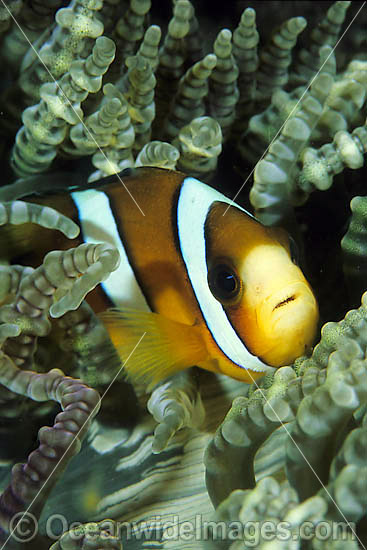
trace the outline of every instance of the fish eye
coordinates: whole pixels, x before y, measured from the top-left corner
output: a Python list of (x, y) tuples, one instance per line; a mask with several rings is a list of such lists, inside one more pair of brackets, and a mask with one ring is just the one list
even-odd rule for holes
[(299, 250), (297, 245), (294, 239), (290, 236), (289, 237), (289, 241), (290, 253), (291, 259), (294, 264), (298, 266), (299, 264)]
[(213, 295), (218, 301), (223, 302), (231, 301), (238, 296), (241, 290), (241, 282), (234, 270), (226, 264), (221, 263), (209, 270), (208, 277), (208, 281), (209, 287)]

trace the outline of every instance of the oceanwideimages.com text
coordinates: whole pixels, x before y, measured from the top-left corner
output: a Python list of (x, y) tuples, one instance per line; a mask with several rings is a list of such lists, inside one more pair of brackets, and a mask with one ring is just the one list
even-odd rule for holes
[[(237, 521), (208, 521), (198, 514), (192, 520), (180, 521), (180, 516), (162, 517), (157, 516), (147, 521), (133, 522), (105, 520), (97, 524), (89, 524), (88, 537), (115, 537), (123, 542), (134, 539), (136, 540), (195, 541), (213, 540), (220, 541), (244, 541), (244, 548), (256, 548), (260, 542), (299, 540), (310, 540), (315, 539), (323, 541), (340, 540), (350, 540), (356, 531), (354, 523), (321, 521), (317, 522), (305, 521), (296, 525), (286, 521), (277, 522), (272, 520), (258, 522), (254, 521), (243, 522)], [(70, 538), (77, 540), (85, 536), (82, 524), (78, 522), (68, 523), (65, 517), (60, 514), (53, 514), (47, 518), (42, 527), (42, 534), (53, 540), (58, 540), (64, 533), (69, 532)], [(13, 538), (20, 542), (27, 543), (34, 539), (39, 533), (39, 526), (35, 517), (29, 513), (20, 513), (13, 517), (10, 526)]]

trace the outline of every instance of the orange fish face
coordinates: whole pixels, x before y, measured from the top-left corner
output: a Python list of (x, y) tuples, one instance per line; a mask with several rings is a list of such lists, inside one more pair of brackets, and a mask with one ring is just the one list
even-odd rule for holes
[[(299, 267), (292, 261), (288, 236), (282, 230), (265, 227), (251, 217), (237, 208), (216, 201), (209, 212), (206, 224), (206, 249), (209, 287), (213, 295), (221, 304), (230, 323), (248, 351), (266, 365), (277, 367), (290, 364), (311, 347), (315, 337), (318, 319), (318, 306), (311, 288)], [(218, 365), (221, 371), (233, 377), (248, 381), (258, 378), (263, 372), (258, 372), (249, 365), (250, 372), (246, 372), (246, 363), (240, 369), (223, 355), (218, 354)]]

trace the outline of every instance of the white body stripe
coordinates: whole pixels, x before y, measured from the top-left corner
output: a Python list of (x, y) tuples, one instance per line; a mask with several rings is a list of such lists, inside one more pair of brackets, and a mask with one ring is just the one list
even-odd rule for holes
[[(248, 368), (254, 371), (271, 371), (275, 370), (261, 361), (258, 357), (251, 354), (240, 339), (230, 323), (222, 306), (211, 293), (207, 280), (206, 248), (204, 230), (205, 222), (211, 205), (216, 201), (232, 205), (232, 201), (217, 191), (203, 184), (199, 181), (191, 177), (187, 177), (183, 182), (178, 202), (177, 210), (178, 230), (181, 251), (192, 286), (208, 328), (217, 344), (226, 356), (236, 364), (243, 368)], [(238, 208), (245, 212), (243, 208), (233, 205)]]
[(93, 190), (77, 192), (70, 193), (77, 208), (85, 242), (90, 243), (94, 243), (105, 242), (112, 245), (118, 249), (121, 259), (120, 267), (115, 271), (101, 284), (105, 292), (117, 307), (131, 307), (147, 311), (151, 311), (136, 279), (119, 234), (115, 219), (111, 210), (108, 198), (104, 192)]

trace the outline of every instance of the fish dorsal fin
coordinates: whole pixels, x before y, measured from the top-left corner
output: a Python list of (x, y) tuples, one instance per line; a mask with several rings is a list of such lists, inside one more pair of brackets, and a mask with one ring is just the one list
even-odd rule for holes
[(99, 315), (106, 328), (113, 343), (124, 365), (124, 370), (133, 382), (142, 382), (150, 388), (163, 379), (175, 373), (195, 365), (207, 359), (208, 353), (199, 328), (174, 321), (156, 313), (140, 311), (126, 308), (122, 310), (108, 310)]

